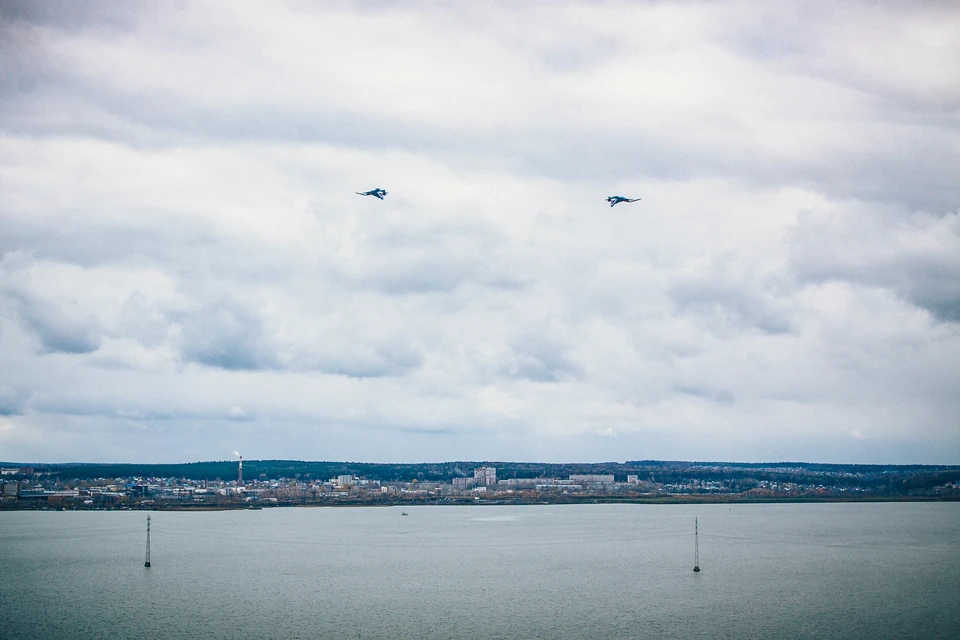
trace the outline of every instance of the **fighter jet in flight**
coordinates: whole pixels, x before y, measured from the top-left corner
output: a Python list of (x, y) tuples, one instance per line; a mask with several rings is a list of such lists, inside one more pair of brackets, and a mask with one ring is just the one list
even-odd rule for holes
[(383, 200), (385, 195), (387, 195), (386, 191), (380, 188), (376, 188), (376, 189), (365, 192), (354, 192), (359, 195), (366, 196), (372, 196), (376, 197), (381, 200)]
[(630, 199), (622, 196), (616, 195), (606, 197), (606, 201), (609, 202), (611, 207), (612, 207), (619, 203), (623, 202), (630, 203), (635, 202), (641, 200), (641, 198), (634, 199)]

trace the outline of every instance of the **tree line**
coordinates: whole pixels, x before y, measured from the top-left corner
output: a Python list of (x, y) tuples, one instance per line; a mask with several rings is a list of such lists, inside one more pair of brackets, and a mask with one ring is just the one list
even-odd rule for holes
[[(383, 482), (433, 482), (448, 483), (459, 477), (472, 477), (475, 469), (482, 466), (496, 467), (498, 479), (566, 478), (575, 474), (613, 475), (616, 482), (625, 482), (628, 475), (637, 475), (640, 481), (670, 484), (697, 481), (725, 482), (735, 486), (762, 481), (779, 483), (816, 484), (839, 487), (855, 487), (899, 493), (926, 489), (952, 482), (960, 484), (960, 466), (928, 465), (870, 465), (803, 463), (733, 463), (725, 462), (641, 461), (586, 463), (543, 463), (502, 461), (423, 463), (376, 463), (286, 460), (244, 460), (244, 477), (245, 481), (291, 479), (309, 482), (347, 475)], [(164, 464), (96, 464), (84, 463), (33, 465), (34, 471), (67, 480), (87, 480), (99, 478), (177, 478), (212, 481), (231, 481), (237, 478), (238, 460)]]

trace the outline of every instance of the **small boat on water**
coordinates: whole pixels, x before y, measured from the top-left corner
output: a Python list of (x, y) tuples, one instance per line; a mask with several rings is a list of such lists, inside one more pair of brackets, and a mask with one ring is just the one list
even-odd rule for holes
[(401, 513), (402, 516), (406, 516), (410, 515), (405, 511)]

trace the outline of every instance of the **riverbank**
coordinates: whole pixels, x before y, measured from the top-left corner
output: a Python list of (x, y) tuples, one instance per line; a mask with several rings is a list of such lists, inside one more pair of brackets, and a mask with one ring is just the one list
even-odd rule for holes
[(498, 506), (523, 505), (637, 504), (685, 505), (710, 504), (791, 504), (814, 503), (879, 503), (960, 502), (960, 496), (861, 496), (853, 497), (831, 496), (771, 496), (767, 497), (727, 495), (671, 495), (667, 496), (592, 496), (540, 499), (455, 499), (451, 498), (415, 500), (373, 501), (342, 499), (295, 501), (281, 501), (273, 503), (259, 504), (225, 502), (214, 504), (186, 504), (174, 501), (145, 504), (97, 505), (40, 503), (36, 501), (8, 501), (0, 505), (0, 511), (165, 511), (206, 512), (240, 510), (256, 510), (285, 507), (397, 507), (420, 506)]

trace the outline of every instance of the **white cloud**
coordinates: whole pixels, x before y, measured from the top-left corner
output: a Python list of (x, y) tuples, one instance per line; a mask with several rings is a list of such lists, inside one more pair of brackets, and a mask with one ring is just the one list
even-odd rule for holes
[[(239, 447), (251, 457), (307, 457), (381, 460), (725, 458), (881, 462), (955, 462), (960, 449), (955, 392), (960, 383), (957, 85), (960, 12), (945, 5), (897, 6), (710, 3), (335, 7), (190, 2), (186, 5), (10, 4), (0, 16), (6, 46), (0, 52), (0, 361), (0, 413), (12, 426), (6, 456), (25, 459), (200, 459)], [(613, 192), (644, 199), (610, 209), (602, 199)], [(375, 186), (390, 191), (384, 202), (353, 194)], [(109, 448), (88, 445), (108, 433)]]

